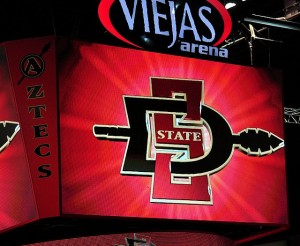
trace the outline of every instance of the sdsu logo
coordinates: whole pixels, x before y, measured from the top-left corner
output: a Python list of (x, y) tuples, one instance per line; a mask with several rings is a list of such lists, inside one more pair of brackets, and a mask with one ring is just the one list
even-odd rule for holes
[(150, 202), (167, 203), (198, 204), (212, 205), (213, 201), (210, 180), (210, 176), (224, 168), (230, 160), (235, 148), (248, 155), (261, 156), (270, 154), (284, 146), (284, 141), (273, 134), (262, 129), (248, 128), (236, 134), (233, 133), (230, 126), (224, 117), (212, 108), (203, 103), (203, 81), (171, 79), (151, 77), (151, 97), (143, 97), (123, 96), (128, 122), (128, 126), (93, 125), (93, 135), (100, 140), (123, 141), (127, 142), (127, 148), (121, 170), (121, 174), (126, 175), (152, 176)]

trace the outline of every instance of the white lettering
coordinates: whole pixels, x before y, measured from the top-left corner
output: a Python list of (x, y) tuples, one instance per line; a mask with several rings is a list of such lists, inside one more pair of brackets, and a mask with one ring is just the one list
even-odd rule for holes
[(129, 9), (127, 5), (125, 0), (119, 0), (120, 3), (122, 7), (123, 12), (125, 16), (129, 29), (132, 30), (134, 29), (134, 21), (136, 13), (137, 0), (134, 0), (134, 4), (133, 8), (132, 15), (130, 15)]
[(208, 46), (202, 45), (200, 45), (199, 48), (199, 53), (202, 54), (207, 55), (208, 53)]
[(184, 140), (184, 139), (180, 131), (178, 131), (175, 136), (174, 139), (175, 140)]
[(191, 140), (192, 141), (202, 141), (201, 136), (202, 136), (201, 132), (183, 131), (160, 130), (158, 130), (157, 133), (157, 139), (165, 139), (172, 140), (187, 141)]
[(164, 131), (163, 130), (159, 130), (157, 133), (158, 135), (158, 139), (164, 139), (165, 138)]
[(159, 22), (159, 18), (166, 20), (167, 20), (167, 18), (166, 14), (164, 14), (158, 13), (157, 6), (157, 2), (164, 4), (165, 4), (165, 1), (163, 0), (152, 0), (153, 14), (154, 24), (155, 34), (167, 36), (169, 36), (169, 31), (161, 31), (160, 28)]
[[(184, 38), (184, 32), (187, 31), (192, 31), (194, 35), (196, 41), (201, 41), (193, 18), (191, 12), (189, 5), (186, 3), (185, 3), (183, 15), (180, 29), (179, 36), (180, 38)], [(192, 26), (188, 26), (184, 23), (186, 23), (186, 18), (188, 18), (191, 25)]]
[(172, 134), (175, 132), (173, 131), (166, 131), (168, 135), (168, 139), (172, 139)]
[(201, 141), (201, 136), (200, 132), (193, 132), (193, 141)]
[(177, 39), (177, 31), (176, 22), (175, 9), (175, 5), (173, 1), (169, 1), (169, 7), (171, 20), (172, 32), (172, 41), (170, 45), (169, 44), (168, 48), (171, 48), (175, 43)]
[(191, 132), (183, 132), (185, 135), (185, 140), (190, 140), (190, 135), (193, 133)]
[[(170, 37), (170, 42), (167, 48), (173, 47), (177, 42), (179, 38), (184, 39), (187, 34), (191, 33), (195, 42), (181, 42), (180, 50), (185, 52), (194, 53), (219, 57), (228, 58), (228, 51), (227, 49), (203, 45), (203, 43), (213, 43), (216, 38), (216, 32), (215, 28), (210, 20), (211, 18), (212, 8), (208, 6), (200, 6), (198, 10), (190, 7), (188, 2), (184, 3), (183, 9), (177, 9), (176, 2), (169, 0), (134, 0), (130, 5), (128, 0), (118, 0), (122, 9), (126, 21), (130, 31), (134, 30), (138, 11), (142, 11), (142, 16), (144, 24), (144, 33), (151, 33), (151, 27), (153, 28), (156, 35), (161, 35)], [(203, 23), (203, 27), (208, 29), (203, 31), (196, 29), (199, 28), (199, 21)], [(166, 26), (166, 31), (161, 29)], [(198, 17), (195, 12), (198, 11)], [(196, 43), (198, 42), (203, 42), (202, 44)]]
[(142, 0), (142, 6), (143, 14), (144, 24), (144, 28), (145, 32), (149, 33), (150, 31), (149, 23), (148, 14), (147, 2), (146, 0)]
[(180, 50), (182, 51), (190, 53), (197, 53), (197, 52), (202, 55), (206, 55), (219, 57), (228, 58), (228, 50), (224, 48), (212, 47), (214, 46), (200, 45), (194, 43), (182, 42), (181, 41)]

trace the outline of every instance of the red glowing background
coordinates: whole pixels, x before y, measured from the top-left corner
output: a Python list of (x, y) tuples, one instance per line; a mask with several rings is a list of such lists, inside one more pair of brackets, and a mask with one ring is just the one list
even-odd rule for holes
[(219, 112), (228, 122), (234, 134), (248, 128), (260, 128), (271, 132), (284, 140), (281, 72), (267, 69), (241, 66), (149, 52), (74, 41), (61, 54), (59, 64), (59, 89), (61, 158), (62, 214), (69, 214), (174, 219), (236, 222), (288, 224), (287, 205), (285, 159), (284, 148), (264, 157), (248, 156), (235, 149), (227, 166), (220, 171), (210, 176), (213, 200), (213, 205), (194, 205), (150, 203), (151, 177), (121, 175), (120, 171), (126, 148), (126, 142), (100, 141), (94, 137), (92, 130), (94, 124), (127, 126), (126, 114), (122, 96), (126, 95), (150, 97), (150, 76), (159, 77), (204, 80), (204, 103)]

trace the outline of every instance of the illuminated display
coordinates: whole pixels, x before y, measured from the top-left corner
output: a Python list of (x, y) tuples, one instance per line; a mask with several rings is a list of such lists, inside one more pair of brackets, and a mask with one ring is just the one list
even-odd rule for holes
[(20, 120), (18, 114), (17, 106), (15, 102), (15, 97), (10, 77), (8, 64), (4, 46), (0, 46), (0, 97), (1, 101), (0, 106), (0, 191), (1, 195), (0, 204), (0, 232), (23, 224), (38, 218), (34, 194), (32, 187), (32, 182), (29, 170), (22, 134), (19, 123)]
[(44, 37), (19, 40), (5, 43), (11, 80), (20, 119), (20, 127), (26, 149), (26, 156), (28, 163), (32, 185), (34, 191), (36, 207), (39, 218), (45, 218), (59, 215), (59, 187), (58, 164), (58, 128), (57, 121), (58, 113), (57, 109), (56, 74), (56, 67), (55, 40), (53, 36), (48, 36)]
[[(0, 234), (4, 240), (37, 228), (37, 240), (51, 240), (56, 238), (63, 243), (110, 242), (119, 245), (143, 244), (152, 245), (168, 243), (196, 245), (207, 240), (216, 244), (232, 245), (234, 239), (238, 243), (285, 230), (289, 227), (286, 170), (285, 140), (283, 109), (282, 71), (278, 69), (251, 67), (230, 64), (226, 62), (241, 62), (246, 59), (232, 58), (227, 47), (231, 46), (230, 37), (233, 26), (229, 13), (219, 0), (169, 0), (101, 0), (85, 4), (84, 10), (70, 4), (53, 3), (49, 27), (41, 28), (48, 14), (31, 6), (30, 13), (44, 16), (40, 23), (33, 14), (34, 23), (20, 25), (16, 23), (15, 28), (5, 30), (0, 50), (0, 193)], [(198, 232), (194, 233), (185, 229), (185, 222), (193, 228), (195, 221)], [(62, 37), (70, 34), (68, 28), (74, 25), (76, 30), (71, 39)], [(21, 26), (36, 26), (31, 30), (18, 33)], [(73, 14), (78, 11), (87, 18), (78, 21)], [(66, 232), (70, 224), (79, 234)], [(233, 231), (223, 238), (223, 229)], [(124, 222), (124, 226), (113, 228), (120, 221)], [(24, 234), (24, 242), (32, 236)], [(56, 226), (64, 229), (57, 234)], [(60, 25), (53, 27), (53, 20)], [(213, 233), (202, 233), (203, 229)], [(60, 240), (62, 236), (70, 239)]]
[(59, 88), (62, 195), (62, 214), (71, 214), (128, 217), (262, 223), (287, 224), (287, 210), (281, 80), (281, 71), (233, 65), (182, 57), (73, 41), (70, 54), (63, 57), (60, 64)]
[(173, 48), (178, 51), (179, 50), (185, 53), (198, 53), (202, 55), (217, 57), (228, 58), (228, 50), (224, 48), (217, 48), (230, 34), (232, 27), (231, 17), (223, 5), (218, 0), (199, 1), (195, 2), (191, 1), (159, 1), (153, 0), (125, 1), (103, 0), (99, 2), (98, 11), (98, 16), (100, 21), (107, 31), (117, 38), (130, 45), (137, 48), (146, 47), (162, 47), (165, 49), (169, 49)]

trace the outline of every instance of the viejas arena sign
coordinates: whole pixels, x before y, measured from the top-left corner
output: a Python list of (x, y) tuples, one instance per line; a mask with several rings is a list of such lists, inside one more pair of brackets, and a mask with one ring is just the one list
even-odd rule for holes
[(228, 58), (228, 49), (218, 47), (230, 35), (232, 24), (231, 18), (228, 12), (218, 0), (180, 1), (150, 0), (102, 0), (99, 5), (98, 10), (99, 19), (108, 32), (117, 38), (130, 45), (139, 48), (145, 48), (149, 49), (153, 48), (181, 50), (181, 52), (194, 53), (210, 56)]

